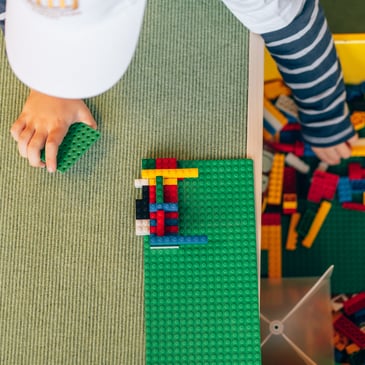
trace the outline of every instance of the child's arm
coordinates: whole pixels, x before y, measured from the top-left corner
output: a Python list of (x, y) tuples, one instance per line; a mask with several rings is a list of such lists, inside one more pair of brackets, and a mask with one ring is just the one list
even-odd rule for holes
[(305, 141), (312, 145), (314, 152), (324, 161), (330, 164), (338, 164), (341, 158), (349, 158), (351, 151), (350, 145), (356, 138), (355, 132), (349, 118), (349, 113), (346, 103), (346, 93), (341, 69), (333, 42), (332, 36), (328, 28), (326, 20), (317, 0), (307, 0), (299, 15), (286, 27), (278, 31), (263, 34), (266, 45), (275, 60), (286, 83), (292, 89), (293, 95), (299, 108), (299, 115), (302, 128), (302, 135)]
[[(50, 96), (31, 90), (27, 100), (20, 115), (11, 128), (11, 133), (18, 145), (19, 152), (21, 156), (28, 159), (31, 166), (36, 167), (47, 167), (48, 172), (55, 172), (57, 165), (57, 156), (58, 148), (71, 125), (76, 122), (82, 122), (95, 129), (97, 128), (96, 122), (84, 102), (78, 99), (63, 99)], [(46, 165), (40, 159), (40, 152), (45, 147), (46, 155)]]
[(0, 27), (3, 32), (4, 32), (4, 18), (3, 14), (5, 13), (6, 1), (4, 0), (0, 0)]
[[(341, 69), (331, 35), (323, 12), (317, 0), (296, 0), (280, 1), (276, 0), (256, 2), (251, 14), (244, 13), (245, 4), (240, 6), (236, 0), (224, 0), (242, 21), (247, 20), (250, 24), (251, 29), (261, 34), (269, 51), (275, 60), (286, 84), (291, 88), (296, 102), (299, 108), (299, 115), (302, 128), (302, 135), (305, 141), (310, 144), (319, 158), (330, 164), (338, 164), (341, 158), (346, 158), (350, 156), (351, 150), (350, 146), (356, 138), (356, 134), (350, 121), (348, 109), (346, 103), (346, 93)], [(269, 14), (266, 10), (267, 6), (277, 10)], [(294, 13), (290, 19), (290, 7)], [(246, 0), (242, 4), (248, 3), (252, 0)]]

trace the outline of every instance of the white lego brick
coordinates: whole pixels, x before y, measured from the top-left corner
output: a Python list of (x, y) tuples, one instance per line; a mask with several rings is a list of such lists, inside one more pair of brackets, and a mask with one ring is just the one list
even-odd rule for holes
[(148, 186), (149, 184), (149, 180), (147, 179), (135, 179), (134, 182), (135, 188), (142, 188), (144, 186)]
[(298, 108), (296, 104), (293, 99), (285, 95), (280, 95), (277, 100), (276, 99), (275, 105), (279, 110), (286, 114), (291, 116), (296, 119), (298, 119)]
[(286, 164), (290, 166), (295, 168), (298, 171), (304, 174), (306, 174), (309, 172), (310, 168), (311, 167), (302, 160), (292, 153), (288, 153), (286, 156), (285, 160)]
[(136, 222), (136, 234), (137, 236), (141, 236), (150, 235), (150, 220), (137, 219)]

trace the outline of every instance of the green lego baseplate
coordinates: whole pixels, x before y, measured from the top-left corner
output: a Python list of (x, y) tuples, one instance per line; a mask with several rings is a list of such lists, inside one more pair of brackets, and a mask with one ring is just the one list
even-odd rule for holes
[[(345, 293), (356, 293), (365, 289), (365, 267), (364, 263), (365, 253), (365, 245), (363, 241), (365, 234), (365, 212), (343, 209), (337, 198), (332, 201), (332, 207), (311, 248), (304, 248), (299, 241), (296, 251), (289, 251), (285, 249), (285, 245), (289, 224), (289, 217), (282, 215), (283, 234), (282, 241), (283, 246), (282, 255), (282, 273), (284, 277), (320, 276), (329, 266), (334, 265), (334, 270), (331, 281), (331, 290), (334, 294)], [(297, 189), (299, 193), (299, 209), (309, 203), (305, 199), (309, 184), (311, 173), (300, 177), (297, 182), (301, 187)], [(348, 162), (362, 162), (363, 158), (354, 157), (347, 160), (338, 165), (329, 167), (328, 171), (343, 176), (348, 176)], [(267, 252), (262, 250), (261, 259), (261, 270), (262, 276), (267, 276)], [(312, 171), (318, 164), (318, 160), (314, 158), (308, 158), (304, 160), (310, 164)]]
[(207, 364), (211, 365), (238, 364), (261, 365), (257, 259), (253, 172), (253, 164), (250, 159), (236, 160), (178, 161), (178, 168), (199, 168), (199, 179), (185, 179), (178, 182), (179, 206), (179, 231), (181, 235), (208, 235), (208, 243), (204, 245), (191, 245), (173, 249), (151, 249), (148, 236), (145, 237), (144, 246), (146, 349), (146, 365), (184, 365)]
[[(57, 158), (57, 170), (61, 172), (65, 172), (76, 163), (97, 140), (100, 136), (100, 132), (94, 129), (83, 123), (79, 122), (71, 125), (68, 132), (60, 146), (58, 151)], [(42, 150), (41, 155), (41, 160), (45, 163), (45, 150)]]

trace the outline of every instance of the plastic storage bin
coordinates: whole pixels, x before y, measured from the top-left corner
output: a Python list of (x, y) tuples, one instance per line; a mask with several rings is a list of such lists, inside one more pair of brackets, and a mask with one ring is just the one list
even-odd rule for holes
[(260, 312), (262, 365), (334, 365), (332, 316), (331, 312), (330, 279), (333, 269), (333, 265), (319, 278), (299, 278), (261, 279), (261, 314)]

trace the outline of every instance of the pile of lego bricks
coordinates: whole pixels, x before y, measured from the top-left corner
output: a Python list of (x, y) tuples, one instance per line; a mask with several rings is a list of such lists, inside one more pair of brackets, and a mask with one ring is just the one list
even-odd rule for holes
[[(282, 276), (282, 248), (293, 252), (299, 243), (306, 248), (311, 248), (335, 200), (341, 204), (342, 208), (361, 211), (365, 211), (365, 171), (362, 165), (362, 156), (365, 156), (365, 146), (360, 138), (359, 144), (352, 148), (352, 158), (340, 166), (330, 167), (318, 160), (309, 146), (302, 141), (298, 119), (298, 110), (291, 96), (291, 91), (280, 79), (265, 83), (264, 92), (264, 134), (262, 204), (262, 232), (261, 249), (267, 252), (267, 276), (271, 278), (277, 278)], [(351, 111), (351, 120), (360, 137), (364, 134), (365, 126), (364, 84), (347, 86), (348, 90), (348, 100)], [(283, 228), (287, 225), (286, 241), (283, 245)], [(289, 220), (289, 224), (282, 224), (284, 219)]]
[[(292, 92), (279, 79), (265, 84), (264, 117), (263, 185), (262, 204), (262, 251), (267, 253), (267, 277), (278, 278), (282, 276), (283, 250), (295, 251), (300, 243), (304, 248), (311, 248), (331, 208), (333, 203), (345, 209), (365, 211), (365, 171), (364, 166), (365, 144), (360, 143), (352, 149), (352, 157), (338, 165), (329, 167), (316, 158), (310, 148), (301, 139), (297, 108), (290, 96)], [(357, 294), (341, 294), (332, 298), (335, 363), (356, 365), (365, 364), (365, 291)], [(347, 99), (351, 113), (351, 120), (361, 140), (365, 135), (365, 83), (358, 85), (347, 85)]]
[(341, 364), (361, 365), (365, 363), (365, 292), (360, 292), (360, 293), (350, 296), (343, 294), (333, 297), (332, 302), (333, 319), (334, 333), (335, 359), (336, 363)]

